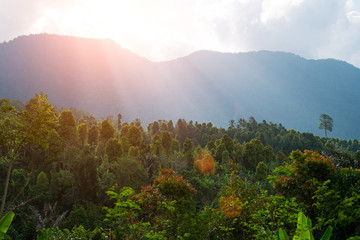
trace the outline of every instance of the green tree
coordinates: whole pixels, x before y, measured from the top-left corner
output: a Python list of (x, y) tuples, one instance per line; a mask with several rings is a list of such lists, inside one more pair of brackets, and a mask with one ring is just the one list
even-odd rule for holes
[(176, 124), (174, 130), (176, 135), (176, 139), (178, 140), (180, 144), (183, 144), (187, 136), (187, 124), (185, 120), (183, 119), (179, 119)]
[(169, 154), (171, 149), (172, 144), (172, 140), (171, 133), (167, 131), (163, 131), (162, 130), (161, 135), (162, 146), (167, 154)]
[(108, 139), (113, 138), (114, 136), (115, 130), (114, 128), (107, 119), (102, 121), (99, 133), (100, 133), (100, 140), (106, 143)]
[(140, 146), (142, 143), (142, 136), (140, 127), (139, 127), (135, 125), (131, 125), (128, 130), (127, 135), (130, 145), (136, 147), (136, 146)]
[(174, 130), (173, 121), (171, 120), (170, 119), (167, 125), (167, 130), (172, 133), (174, 132)]
[(267, 178), (268, 173), (268, 169), (267, 165), (263, 162), (259, 162), (256, 168), (255, 177), (258, 181), (265, 181)]
[(206, 148), (208, 151), (214, 151), (215, 153), (216, 146), (213, 140), (212, 140), (207, 143)]
[(179, 152), (180, 150), (180, 146), (179, 141), (173, 138), (172, 137), (171, 151), (174, 152)]
[(151, 150), (155, 155), (159, 156), (163, 151), (162, 142), (161, 137), (157, 134), (155, 134), (152, 139), (151, 142)]
[(116, 158), (121, 156), (122, 154), (122, 150), (121, 145), (118, 140), (119, 139), (114, 138), (110, 138), (107, 142), (106, 144), (105, 151), (109, 158), (109, 160), (114, 161)]
[(214, 157), (217, 162), (221, 164), (222, 162), (222, 155), (223, 153), (226, 149), (225, 144), (221, 142), (219, 142), (221, 143), (217, 145), (215, 151), (215, 155)]
[(307, 214), (310, 217), (314, 217), (315, 211), (314, 204), (315, 202), (313, 198), (318, 187), (321, 183), (327, 180), (332, 179), (336, 171), (331, 159), (315, 151), (304, 150), (304, 153), (298, 150), (291, 152), (290, 158), (293, 163), (277, 167), (273, 172), (274, 176), (270, 176), (270, 181), (278, 193), (282, 194), (287, 197), (296, 197), (298, 200), (303, 202), (306, 208)]
[(160, 127), (158, 121), (154, 121), (151, 125), (151, 132), (152, 136), (156, 134), (159, 134)]
[(75, 142), (76, 144), (77, 136), (76, 124), (74, 116), (71, 110), (65, 110), (63, 111), (62, 111), (59, 117), (59, 124), (58, 131), (60, 136), (63, 140), (66, 145), (73, 145)]
[(192, 140), (188, 138), (186, 138), (184, 143), (183, 146), (183, 153), (187, 162), (188, 168), (192, 168), (193, 166), (193, 158), (194, 146)]
[(222, 143), (224, 143), (226, 149), (230, 155), (231, 156), (233, 155), (234, 149), (234, 143), (232, 138), (227, 134), (225, 134), (222, 138)]
[(226, 150), (222, 152), (222, 163), (226, 164), (229, 163), (231, 158), (230, 159), (230, 155), (228, 151)]
[(48, 145), (45, 152), (46, 156), (46, 161), (52, 164), (57, 165), (61, 156), (63, 149), (63, 143), (59, 135), (56, 130), (52, 129), (49, 133), (47, 137), (47, 138)]
[(244, 142), (242, 154), (243, 152), (243, 164), (246, 169), (250, 170), (255, 171), (257, 166), (259, 162), (265, 162), (264, 149), (264, 147), (262, 143), (259, 138), (255, 138), (250, 141), (250, 142), (245, 143)]
[(48, 190), (49, 185), (49, 181), (47, 175), (42, 171), (38, 174), (36, 182), (36, 187), (39, 192), (44, 192)]
[(98, 143), (99, 133), (98, 127), (96, 125), (92, 125), (90, 129), (88, 135), (88, 143), (91, 145), (96, 145)]
[(136, 159), (140, 156), (140, 151), (138, 146), (131, 146), (129, 149), (128, 154), (131, 158), (132, 157)]
[(122, 136), (120, 140), (120, 143), (122, 148), (122, 152), (125, 154), (127, 154), (129, 151), (129, 149), (131, 146), (129, 142), (129, 140), (126, 136)]
[(319, 129), (324, 129), (325, 131), (325, 137), (327, 137), (327, 131), (328, 131), (332, 132), (333, 124), (333, 120), (329, 115), (325, 114), (321, 114), (319, 120), (320, 120)]
[(49, 181), (49, 180), (45, 172), (41, 171), (38, 175), (36, 179), (36, 184), (34, 188), (35, 193), (39, 195), (41, 200), (44, 201), (48, 201), (50, 200)]
[(44, 95), (41, 91), (40, 95), (36, 94), (35, 98), (32, 98), (26, 105), (25, 111), (16, 110), (6, 99), (0, 99), (0, 135), (2, 136), (0, 141), (1, 145), (0, 157), (7, 163), (8, 169), (4, 186), (4, 190), (0, 210), (0, 216), (2, 216), (5, 206), (8, 190), (10, 177), (13, 165), (19, 154), (26, 144), (35, 144), (46, 147), (47, 143), (46, 139), (48, 134), (57, 124), (57, 118), (54, 106), (49, 103), (47, 99), (47, 95)]
[(86, 123), (81, 123), (78, 127), (78, 133), (81, 146), (84, 146), (85, 142), (86, 143), (88, 136), (88, 124)]
[(119, 131), (121, 128), (121, 123), (122, 115), (120, 113), (116, 116), (118, 117), (117, 120), (117, 125)]

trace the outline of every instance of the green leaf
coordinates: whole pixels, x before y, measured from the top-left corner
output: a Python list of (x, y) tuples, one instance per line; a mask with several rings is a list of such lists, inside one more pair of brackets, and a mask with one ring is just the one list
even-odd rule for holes
[(331, 238), (333, 228), (330, 226), (329, 226), (324, 234), (320, 240), (330, 240), (330, 236)]
[(297, 224), (297, 228), (295, 236), (294, 235), (293, 240), (314, 240), (311, 230), (311, 220), (306, 217), (302, 212), (299, 212)]
[(276, 239), (281, 240), (289, 240), (289, 239), (285, 231), (286, 230), (284, 230), (281, 228), (279, 229), (275, 232)]
[(14, 213), (12, 212), (10, 212), (5, 215), (5, 216), (0, 219), (0, 239), (3, 239), (7, 231), (10, 226), (14, 216)]

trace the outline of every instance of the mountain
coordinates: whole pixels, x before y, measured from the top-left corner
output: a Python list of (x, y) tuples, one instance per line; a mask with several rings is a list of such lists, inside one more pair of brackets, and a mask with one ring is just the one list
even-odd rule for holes
[(360, 138), (360, 125), (356, 123), (360, 118), (360, 109), (358, 105), (360, 98), (360, 69), (345, 62), (332, 59), (308, 60), (290, 53), (264, 51), (241, 53), (223, 53), (208, 51), (200, 51), (175, 60), (162, 62), (152, 62), (127, 50), (110, 40), (101, 40), (55, 35), (42, 34), (19, 37), (11, 41), (0, 44), (0, 97), (26, 101), (41, 91), (49, 95), (49, 101), (59, 106), (72, 106), (84, 109), (98, 115), (123, 113), (124, 119), (130, 121), (138, 117), (144, 122), (160, 119), (174, 119), (183, 118), (200, 122), (211, 122), (218, 126), (227, 127), (229, 119), (247, 118), (252, 115), (259, 121), (263, 119), (277, 123), (281, 123), (286, 127), (323, 136), (323, 131), (318, 129), (320, 114), (325, 113), (331, 116), (334, 121), (333, 131), (328, 136), (349, 139)]

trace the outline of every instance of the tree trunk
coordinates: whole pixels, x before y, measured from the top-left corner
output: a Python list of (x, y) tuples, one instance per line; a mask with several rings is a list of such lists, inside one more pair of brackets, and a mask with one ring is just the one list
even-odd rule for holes
[(14, 155), (9, 163), (9, 165), (6, 178), (4, 191), (1, 205), (0, 212), (0, 218), (3, 214), (4, 209), (7, 196), (8, 189), (9, 183), (12, 167), (14, 160), (15, 156)]

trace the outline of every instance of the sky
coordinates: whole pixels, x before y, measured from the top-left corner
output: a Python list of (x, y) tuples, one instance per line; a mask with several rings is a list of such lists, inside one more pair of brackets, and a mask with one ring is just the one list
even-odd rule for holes
[(241, 52), (265, 50), (291, 52), (309, 59), (333, 58), (346, 61), (360, 68), (360, 1), (356, 0), (204, 0), (33, 0), (0, 0), (0, 42), (8, 41), (22, 35), (45, 33), (105, 39), (112, 39), (123, 47), (128, 49), (139, 55), (154, 61), (161, 61), (173, 59), (190, 54), (195, 51), (203, 49), (224, 52)]

